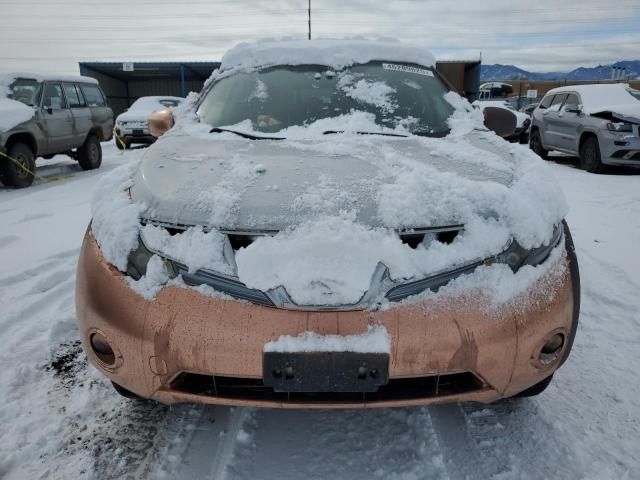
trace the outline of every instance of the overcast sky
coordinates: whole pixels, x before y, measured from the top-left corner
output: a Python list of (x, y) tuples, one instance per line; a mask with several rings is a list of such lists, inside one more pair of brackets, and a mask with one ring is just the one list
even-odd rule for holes
[[(541, 0), (522, 2), (515, 0), (312, 0), (312, 37), (393, 37), (403, 41), (424, 45), (440, 59), (477, 59), (482, 51), (482, 63), (514, 64), (533, 71), (565, 71), (576, 67), (612, 63), (618, 60), (640, 58), (640, 0)], [(307, 0), (0, 0), (0, 70), (78, 73), (78, 61), (102, 60), (107, 61), (219, 60), (225, 50), (239, 42), (269, 37), (305, 37), (307, 33)]]

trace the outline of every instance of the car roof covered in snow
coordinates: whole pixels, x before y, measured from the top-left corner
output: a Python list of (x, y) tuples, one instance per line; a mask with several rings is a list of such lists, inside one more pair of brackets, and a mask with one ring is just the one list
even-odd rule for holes
[(580, 95), (584, 112), (589, 114), (607, 111), (616, 111), (632, 109), (637, 112), (639, 101), (630, 92), (630, 87), (626, 84), (621, 84), (597, 84), (566, 86), (555, 88), (549, 91), (547, 95), (576, 92)]
[(235, 69), (248, 70), (273, 65), (309, 65), (314, 64), (340, 68), (356, 64), (361, 64), (376, 60), (410, 63), (431, 67), (435, 65), (435, 58), (428, 49), (417, 45), (407, 44), (396, 41), (376, 41), (361, 39), (344, 40), (334, 39), (320, 39), (316, 40), (267, 40), (254, 43), (241, 43), (230, 50), (223, 56), (220, 71), (226, 71)]
[(8, 85), (18, 78), (32, 79), (40, 81), (53, 81), (76, 82), (98, 84), (97, 80), (91, 77), (76, 75), (61, 74), (61, 75), (46, 73), (47, 74), (28, 72), (12, 72), (10, 73), (0, 74), (0, 85)]

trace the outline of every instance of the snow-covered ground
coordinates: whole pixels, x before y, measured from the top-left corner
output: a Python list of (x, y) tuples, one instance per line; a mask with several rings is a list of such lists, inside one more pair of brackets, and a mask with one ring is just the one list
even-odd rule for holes
[(170, 407), (120, 398), (105, 378), (89, 366), (80, 348), (74, 318), (74, 287), (76, 258), (90, 214), (90, 199), (98, 179), (108, 171), (140, 156), (143, 149), (120, 154), (112, 144), (106, 144), (102, 169), (83, 173), (76, 164), (62, 155), (40, 164), (39, 175), (63, 179), (22, 190), (0, 189), (0, 391), (0, 479), (147, 478), (309, 479), (542, 478), (635, 479), (640, 466), (640, 176), (625, 174), (598, 176), (578, 171), (570, 159), (562, 157), (551, 167), (569, 199), (570, 209), (568, 220), (576, 241), (582, 279), (582, 313), (574, 351), (547, 391), (537, 398), (505, 401), (490, 406), (458, 404), (437, 407), (363, 411), (294, 411), (260, 410), (184, 405)]

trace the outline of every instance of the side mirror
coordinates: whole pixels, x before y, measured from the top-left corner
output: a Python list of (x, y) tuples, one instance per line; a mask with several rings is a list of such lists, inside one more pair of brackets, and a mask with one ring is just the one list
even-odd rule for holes
[(148, 119), (149, 132), (153, 137), (157, 138), (165, 134), (168, 130), (172, 128), (174, 124), (174, 119), (172, 113), (169, 109), (164, 109), (153, 112)]
[(499, 136), (504, 138), (510, 136), (515, 132), (517, 125), (517, 118), (515, 114), (508, 109), (488, 106), (483, 109), (484, 119), (484, 123), (486, 127), (494, 132)]

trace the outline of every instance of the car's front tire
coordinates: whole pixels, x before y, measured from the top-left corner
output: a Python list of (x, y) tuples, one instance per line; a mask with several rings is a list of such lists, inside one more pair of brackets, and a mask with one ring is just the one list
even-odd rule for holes
[(96, 169), (100, 167), (102, 159), (102, 151), (100, 141), (96, 135), (89, 135), (82, 146), (78, 149), (77, 154), (78, 162), (82, 169), (87, 170)]
[(7, 154), (12, 160), (5, 158), (0, 158), (0, 174), (2, 181), (6, 186), (10, 186), (18, 188), (24, 188), (30, 186), (34, 182), (36, 164), (35, 163), (35, 156), (30, 147), (22, 143), (16, 143), (9, 149)]
[(544, 149), (539, 131), (540, 130), (536, 130), (532, 131), (530, 135), (529, 144), (531, 150), (543, 159), (547, 159), (549, 151)]
[(119, 150), (125, 150), (130, 148), (130, 143), (117, 137), (115, 140), (116, 145)]
[(585, 170), (591, 173), (603, 173), (606, 167), (601, 161), (601, 155), (598, 141), (596, 137), (590, 136), (584, 140), (580, 148), (580, 167)]

